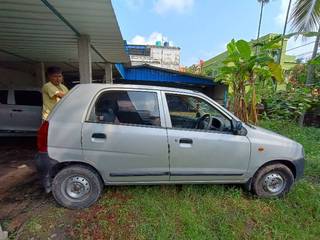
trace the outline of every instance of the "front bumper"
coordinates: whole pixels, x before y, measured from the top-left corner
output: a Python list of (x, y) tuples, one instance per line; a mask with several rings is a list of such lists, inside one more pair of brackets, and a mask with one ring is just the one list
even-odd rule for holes
[(55, 160), (50, 158), (47, 153), (37, 153), (35, 157), (35, 161), (37, 170), (41, 180), (41, 182), (47, 193), (49, 193), (51, 190), (52, 178), (53, 174), (53, 170), (54, 166), (58, 164), (58, 161)]
[(300, 179), (303, 176), (304, 172), (305, 159), (303, 158), (299, 158), (301, 159), (298, 159), (294, 161), (291, 162), (295, 165), (296, 173), (296, 177), (295, 175), (296, 180)]

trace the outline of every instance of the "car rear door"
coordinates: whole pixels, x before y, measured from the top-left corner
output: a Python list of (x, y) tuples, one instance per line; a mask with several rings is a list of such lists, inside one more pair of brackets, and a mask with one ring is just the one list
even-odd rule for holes
[(13, 91), (15, 103), (12, 107), (11, 111), (12, 115), (12, 126), (15, 131), (20, 131), (33, 132), (37, 131), (40, 126), (41, 122), (42, 97), (41, 92), (32, 90), (15, 90)]
[(157, 91), (122, 89), (117, 89), (105, 91), (99, 94), (93, 103), (89, 115), (83, 125), (82, 132), (82, 144), (84, 157), (86, 161), (90, 162), (98, 168), (102, 173), (105, 180), (109, 182), (156, 182), (169, 180), (169, 167), (167, 133), (163, 119), (163, 108), (159, 106), (160, 100), (160, 93)]
[[(246, 136), (234, 135), (231, 130), (231, 122), (229, 118), (223, 114), (211, 104), (202, 98), (192, 95), (166, 92), (163, 95), (168, 125), (168, 136), (170, 148), (170, 180), (175, 181), (204, 181), (229, 182), (242, 181), (245, 177), (248, 167), (250, 156), (250, 143)], [(224, 127), (219, 130), (211, 130), (195, 129), (196, 120), (205, 113), (209, 113), (222, 122)], [(195, 103), (193, 107), (191, 103)]]

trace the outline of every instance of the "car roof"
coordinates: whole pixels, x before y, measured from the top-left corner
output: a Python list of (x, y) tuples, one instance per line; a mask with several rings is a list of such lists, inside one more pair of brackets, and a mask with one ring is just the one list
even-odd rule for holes
[(115, 88), (120, 89), (118, 88), (128, 89), (126, 88), (135, 89), (150, 90), (167, 91), (171, 91), (183, 93), (201, 93), (197, 91), (180, 88), (168, 87), (157, 86), (145, 85), (123, 84), (107, 84), (91, 83), (89, 84), (78, 84), (78, 86), (82, 88), (83, 87), (88, 88), (86, 87), (94, 88), (98, 90), (109, 88)]

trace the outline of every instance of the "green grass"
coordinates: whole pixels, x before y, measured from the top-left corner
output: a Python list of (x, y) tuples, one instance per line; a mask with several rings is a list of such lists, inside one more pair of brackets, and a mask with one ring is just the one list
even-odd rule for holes
[[(278, 122), (262, 122), (261, 126), (274, 130), (295, 140), (304, 145), (307, 159), (306, 170), (306, 177), (297, 183), (289, 194), (282, 199), (259, 199), (247, 193), (239, 186), (216, 185), (150, 186), (131, 186), (106, 188), (99, 202), (89, 209), (80, 211), (71, 211), (73, 222), (64, 237), (74, 239), (320, 239), (320, 186), (319, 182), (320, 170), (320, 129), (312, 128), (300, 128), (293, 124)], [(32, 220), (28, 227), (31, 232), (38, 232), (39, 219), (44, 219), (40, 216)], [(58, 211), (60, 215), (64, 215), (64, 211)]]

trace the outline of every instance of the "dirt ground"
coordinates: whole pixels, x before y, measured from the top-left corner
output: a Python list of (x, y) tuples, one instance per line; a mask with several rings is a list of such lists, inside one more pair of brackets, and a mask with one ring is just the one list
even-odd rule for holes
[(44, 194), (43, 190), (37, 177), (35, 166), (33, 159), (36, 152), (36, 138), (29, 137), (21, 138), (13, 137), (15, 138), (0, 138), (0, 217), (0, 222), (4, 229), (10, 233), (19, 231), (29, 216), (30, 211), (38, 208), (49, 199), (48, 195)]
[[(105, 212), (107, 215), (105, 219), (115, 232), (119, 235), (126, 233), (117, 222), (116, 217), (120, 205), (104, 209), (98, 204), (87, 210), (69, 210), (58, 206), (51, 194), (46, 194), (43, 189), (37, 175), (34, 160), (33, 160), (36, 153), (36, 138), (0, 138), (0, 224), (3, 230), (9, 232), (9, 239), (26, 239), (37, 240), (48, 239), (52, 240), (75, 239), (79, 239), (79, 235), (83, 239), (106, 239), (100, 227), (97, 215), (98, 212)], [(124, 201), (122, 196), (116, 188), (106, 193), (101, 202), (106, 198), (112, 201), (120, 202)], [(107, 239), (123, 239), (122, 237), (118, 238), (111, 237), (113, 233)], [(90, 222), (92, 229), (85, 225), (86, 222)]]

